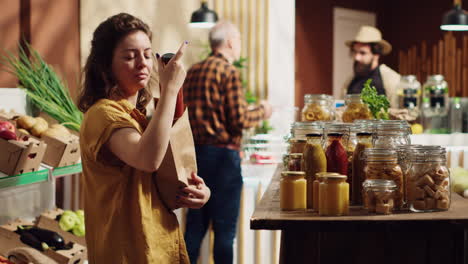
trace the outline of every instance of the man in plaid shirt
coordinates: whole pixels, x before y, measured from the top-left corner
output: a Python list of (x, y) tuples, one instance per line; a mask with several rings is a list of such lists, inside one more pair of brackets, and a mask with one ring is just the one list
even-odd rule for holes
[(196, 263), (199, 255), (200, 246), (211, 220), (214, 233), (214, 257), (215, 263), (230, 264), (233, 260), (233, 241), (235, 237), (242, 185), (241, 164), (239, 153), (243, 129), (256, 126), (264, 119), (269, 118), (271, 114), (271, 106), (263, 100), (258, 106), (249, 107), (245, 99), (239, 72), (232, 62), (240, 58), (241, 37), (238, 29), (232, 24), (228, 22), (221, 22), (211, 29), (209, 36), (210, 45), (213, 52), (207, 59), (192, 66), (188, 72), (183, 88), (185, 103), (188, 107), (191, 126), (194, 138), (197, 158), (198, 175), (203, 178), (206, 184), (212, 190), (211, 198), (202, 209), (188, 209), (185, 239), (191, 263)]

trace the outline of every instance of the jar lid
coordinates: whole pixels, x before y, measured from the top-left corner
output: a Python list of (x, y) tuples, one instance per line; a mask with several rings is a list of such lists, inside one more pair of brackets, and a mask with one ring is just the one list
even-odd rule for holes
[(318, 178), (322, 178), (326, 175), (333, 175), (331, 174), (341, 175), (341, 174), (334, 172), (318, 172), (314, 175)]
[(325, 174), (320, 177), (320, 178), (327, 179), (347, 179), (347, 176), (345, 175), (340, 174), (336, 173), (331, 173), (329, 172)]
[(310, 133), (306, 134), (306, 137), (322, 137), (322, 134), (318, 133)]
[(390, 188), (395, 188), (397, 187), (396, 183), (392, 180), (378, 179), (368, 179), (363, 182), (362, 186), (365, 188), (383, 187)]
[(284, 171), (280, 173), (282, 177), (295, 176), (305, 176), (305, 172), (303, 171)]
[(306, 139), (297, 138), (293, 138), (289, 140), (291, 144), (292, 143), (306, 143)]
[(362, 157), (368, 159), (366, 160), (375, 161), (391, 161), (396, 160), (398, 156), (396, 151), (395, 149), (387, 148), (366, 148), (362, 153)]
[(289, 153), (289, 158), (302, 158), (303, 157), (303, 153), (291, 153), (290, 155)]
[(356, 136), (361, 137), (369, 137), (373, 135), (373, 133), (369, 132), (360, 132), (356, 133)]

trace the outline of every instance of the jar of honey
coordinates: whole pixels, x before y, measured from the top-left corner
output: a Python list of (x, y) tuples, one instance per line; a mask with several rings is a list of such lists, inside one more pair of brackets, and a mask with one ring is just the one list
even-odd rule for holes
[(347, 215), (349, 212), (349, 185), (346, 181), (347, 177), (346, 175), (326, 174), (322, 176), (322, 181), (319, 185), (319, 215), (324, 216), (336, 216)]
[(280, 188), (280, 206), (281, 210), (306, 210), (307, 194), (307, 186), (305, 176), (305, 172), (299, 171), (284, 171), (281, 173)]
[[(337, 173), (323, 172), (317, 172), (315, 176), (315, 180), (313, 181), (312, 194), (312, 208), (314, 211), (318, 211), (319, 209), (320, 198), (319, 195), (319, 186), (320, 184), (323, 180), (323, 175), (332, 174), (341, 175)], [(309, 196), (309, 188), (308, 190), (308, 198)], [(309, 208), (309, 203), (308, 206)]]

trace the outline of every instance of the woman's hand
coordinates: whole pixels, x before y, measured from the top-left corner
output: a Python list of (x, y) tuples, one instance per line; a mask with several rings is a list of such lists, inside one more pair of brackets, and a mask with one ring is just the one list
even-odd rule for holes
[(176, 95), (182, 86), (184, 82), (186, 76), (186, 72), (181, 60), (182, 57), (189, 42), (184, 41), (177, 52), (165, 66), (161, 57), (157, 53), (158, 68), (159, 74), (159, 78), (161, 90), (161, 94), (165, 93), (169, 93), (173, 95)]
[(194, 173), (191, 174), (192, 178), (188, 180), (190, 185), (181, 189), (179, 194), (176, 198), (177, 202), (176, 202), (178, 207), (185, 207), (194, 209), (198, 209), (202, 207), (209, 199), (211, 194), (210, 189), (206, 185), (201, 177), (198, 176)]

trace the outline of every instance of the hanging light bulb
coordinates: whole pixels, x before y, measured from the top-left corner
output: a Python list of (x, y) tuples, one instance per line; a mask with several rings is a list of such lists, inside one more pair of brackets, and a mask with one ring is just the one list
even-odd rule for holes
[(202, 1), (201, 3), (201, 7), (197, 10), (192, 13), (191, 20), (189, 25), (192, 27), (197, 28), (210, 28), (214, 26), (218, 20), (218, 15), (214, 11), (209, 9), (206, 1)]
[(468, 13), (464, 10), (461, 7), (461, 0), (455, 0), (454, 7), (453, 9), (445, 13), (442, 20), (442, 25), (440, 26), (441, 30), (452, 31), (468, 31)]

